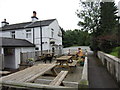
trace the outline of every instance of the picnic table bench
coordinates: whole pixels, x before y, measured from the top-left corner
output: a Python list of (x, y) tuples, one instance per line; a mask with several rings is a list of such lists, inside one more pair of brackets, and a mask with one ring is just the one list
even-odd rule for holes
[(12, 72), (6, 71), (0, 71), (0, 75), (6, 75), (11, 73)]
[(59, 86), (63, 80), (66, 76), (68, 72), (69, 71), (61, 71), (55, 78), (49, 85), (52, 85)]
[(69, 66), (72, 67), (76, 67), (77, 61), (75, 60), (74, 59), (72, 63), (69, 63)]

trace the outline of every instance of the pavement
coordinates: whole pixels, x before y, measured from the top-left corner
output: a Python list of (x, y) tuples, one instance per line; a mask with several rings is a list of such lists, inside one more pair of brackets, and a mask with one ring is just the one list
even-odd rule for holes
[(96, 57), (94, 55), (92, 51), (91, 50), (88, 54), (88, 72), (89, 86), (91, 88), (115, 88), (113, 89), (118, 88), (119, 88), (116, 82), (113, 78), (109, 73), (106, 68), (106, 67), (103, 66), (100, 60)]

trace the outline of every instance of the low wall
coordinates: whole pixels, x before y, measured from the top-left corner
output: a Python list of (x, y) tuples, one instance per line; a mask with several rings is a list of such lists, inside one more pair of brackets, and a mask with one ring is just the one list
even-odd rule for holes
[(83, 70), (81, 79), (79, 83), (79, 88), (88, 88), (89, 84), (88, 79), (88, 58), (86, 56), (85, 59)]
[(116, 57), (109, 54), (103, 53), (105, 52), (98, 51), (97, 56), (98, 54), (98, 57), (102, 62), (104, 66), (106, 66), (107, 69), (110, 73), (115, 79), (118, 83), (120, 87), (120, 59)]

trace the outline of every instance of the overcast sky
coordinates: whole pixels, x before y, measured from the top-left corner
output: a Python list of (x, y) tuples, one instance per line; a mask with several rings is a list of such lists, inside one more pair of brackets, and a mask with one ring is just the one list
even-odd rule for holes
[[(62, 28), (66, 30), (71, 29), (79, 29), (79, 26), (78, 28), (77, 24), (79, 20), (79, 19), (76, 14), (75, 15), (76, 10), (80, 8), (79, 5), (79, 0), (0, 0), (0, 21), (2, 21), (6, 18), (8, 23), (12, 24), (16, 23), (27, 22), (31, 21), (32, 12), (35, 11), (37, 12), (37, 16), (39, 19), (40, 20), (52, 19), (56, 18), (57, 19), (59, 24)], [(119, 0), (115, 0), (116, 2), (117, 4), (120, 0)]]

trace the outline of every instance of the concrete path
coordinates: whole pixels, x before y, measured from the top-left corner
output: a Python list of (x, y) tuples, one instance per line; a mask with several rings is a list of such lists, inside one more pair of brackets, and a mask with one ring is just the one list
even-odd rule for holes
[(114, 80), (111, 76), (107, 71), (106, 69), (102, 64), (99, 59), (94, 56), (92, 52), (89, 52), (88, 55), (88, 74), (89, 84), (90, 86), (88, 87), (93, 88), (118, 88), (118, 86)]

